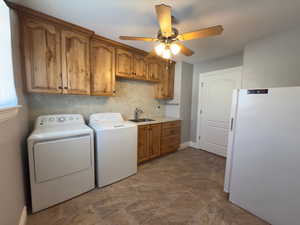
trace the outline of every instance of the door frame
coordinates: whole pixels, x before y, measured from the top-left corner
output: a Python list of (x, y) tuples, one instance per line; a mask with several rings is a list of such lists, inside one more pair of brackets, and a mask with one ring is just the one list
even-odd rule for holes
[(240, 73), (239, 80), (239, 87), (236, 88), (238, 89), (242, 87), (242, 71), (243, 67), (241, 66), (237, 67), (234, 67), (226, 69), (220, 70), (210, 71), (212, 72), (200, 73), (199, 76), (200, 76), (199, 81), (198, 100), (197, 114), (196, 123), (197, 127), (196, 128), (196, 146), (194, 146), (198, 149), (201, 149), (200, 145), (201, 131), (200, 127), (202, 121), (201, 110), (203, 106), (202, 104), (203, 94), (202, 95), (203, 90), (202, 86), (203, 78), (211, 77), (216, 76), (226, 76), (226, 74), (230, 74), (233, 72), (238, 72)]

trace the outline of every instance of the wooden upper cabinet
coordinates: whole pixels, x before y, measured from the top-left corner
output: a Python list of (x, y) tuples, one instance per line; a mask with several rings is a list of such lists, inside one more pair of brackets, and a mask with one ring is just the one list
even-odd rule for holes
[(172, 99), (174, 96), (174, 84), (175, 68), (175, 64), (174, 62), (168, 63), (169, 62), (164, 62), (161, 64), (162, 68), (160, 84), (159, 82), (155, 87), (155, 97), (158, 99)]
[(133, 61), (133, 75), (135, 79), (147, 80), (147, 63), (144, 56), (136, 54), (134, 54)]
[(149, 125), (150, 130), (149, 131), (149, 154), (151, 159), (154, 158), (159, 157), (160, 155), (161, 141), (162, 127), (160, 123), (159, 124), (155, 124)]
[(160, 62), (156, 59), (151, 59), (149, 60), (148, 61), (148, 78), (150, 81), (159, 82), (160, 80), (161, 75), (162, 71), (162, 67)]
[(91, 44), (91, 95), (104, 96), (113, 96), (115, 93), (115, 48), (108, 44), (100, 40), (92, 39)]
[(29, 92), (48, 93), (62, 93), (61, 63), (60, 44), (60, 32), (58, 31), (56, 26), (49, 23), (45, 21), (36, 19), (37, 18), (32, 19), (28, 17), (22, 17), (22, 27), (24, 40), (23, 41), (25, 66), (27, 89)]
[(64, 88), (63, 93), (70, 94), (74, 94), (89, 95), (90, 93), (90, 50), (90, 37), (80, 34), (80, 33), (68, 30), (62, 30), (61, 38), (62, 40), (61, 47), (62, 45), (62, 73)]
[(120, 48), (117, 48), (116, 53), (116, 75), (122, 77), (132, 78), (133, 76), (133, 53), (130, 52)]

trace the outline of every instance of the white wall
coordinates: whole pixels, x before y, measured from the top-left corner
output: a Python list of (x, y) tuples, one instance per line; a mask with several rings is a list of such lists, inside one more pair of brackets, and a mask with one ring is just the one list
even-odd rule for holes
[(212, 60), (207, 61), (197, 64), (194, 65), (193, 78), (192, 96), (191, 115), (191, 128), (190, 126), (191, 132), (190, 130), (191, 141), (196, 142), (197, 119), (198, 105), (199, 101), (198, 97), (199, 89), (199, 84), (200, 74), (217, 70), (227, 69), (228, 68), (241, 66), (243, 63), (243, 54), (244, 53), (240, 52), (239, 53), (232, 55)]
[(272, 35), (266, 38), (249, 43), (245, 48), (244, 55), (243, 78), (243, 88), (263, 88), (289, 86), (300, 86), (300, 26), (299, 28), (277, 34)]

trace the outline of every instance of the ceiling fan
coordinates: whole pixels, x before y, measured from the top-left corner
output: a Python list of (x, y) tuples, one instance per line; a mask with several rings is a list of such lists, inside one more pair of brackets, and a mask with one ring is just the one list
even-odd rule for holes
[(175, 17), (172, 17), (171, 10), (172, 10), (170, 6), (164, 4), (160, 4), (155, 6), (156, 14), (157, 14), (157, 18), (160, 28), (157, 35), (157, 38), (142, 37), (122, 36), (118, 37), (122, 40), (147, 41), (145, 42), (160, 42), (155, 48), (154, 50), (150, 52), (150, 56), (154, 56), (156, 54), (166, 59), (170, 59), (173, 55), (177, 55), (180, 52), (187, 56), (190, 56), (194, 54), (192, 50), (184, 46), (181, 42), (184, 41), (196, 39), (203, 38), (211, 36), (220, 35), (223, 31), (223, 27), (220, 25), (215, 26), (194, 31), (185, 33), (179, 34), (179, 32), (176, 28), (172, 27), (172, 22), (174, 22)]

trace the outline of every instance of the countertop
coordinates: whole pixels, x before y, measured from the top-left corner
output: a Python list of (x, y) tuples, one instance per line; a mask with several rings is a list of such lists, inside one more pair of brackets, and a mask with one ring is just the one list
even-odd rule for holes
[(174, 121), (181, 120), (180, 118), (167, 117), (163, 117), (157, 118), (153, 117), (155, 118), (150, 118), (148, 119), (152, 119), (155, 121), (139, 122), (133, 122), (136, 123), (138, 125), (145, 125), (154, 124), (168, 122)]

